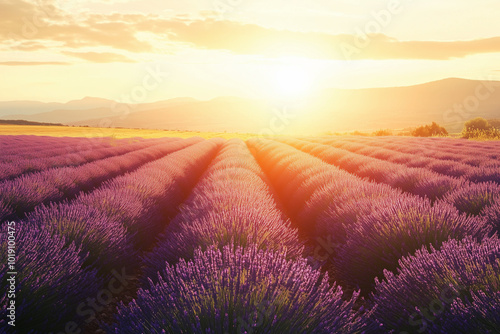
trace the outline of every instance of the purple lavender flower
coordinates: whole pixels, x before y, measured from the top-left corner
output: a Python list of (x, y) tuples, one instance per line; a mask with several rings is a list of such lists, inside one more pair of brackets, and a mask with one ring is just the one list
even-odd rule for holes
[(14, 211), (11, 206), (10, 206), (7, 204), (2, 200), (0, 200), (0, 223), (1, 223), (11, 215)]
[[(16, 179), (0, 182), (0, 199), (6, 204), (11, 206), (19, 217), (32, 210), (38, 205), (73, 198), (78, 192), (92, 190), (110, 178), (129, 172), (152, 160), (158, 159), (166, 154), (171, 153), (201, 141), (199, 138), (192, 138), (180, 141), (174, 141), (163, 144), (154, 145), (141, 150), (131, 152), (121, 156), (116, 156), (75, 167), (67, 167), (50, 169), (39, 172), (24, 175)], [(0, 216), (0, 220), (6, 219)]]
[(456, 190), (460, 188), (464, 183), (464, 179), (458, 179), (451, 177), (439, 175), (435, 176), (431, 176), (422, 178), (416, 185), (413, 193), (422, 197), (426, 197), (433, 201), (441, 199), (451, 192)]
[[(303, 250), (302, 244), (299, 240), (297, 231), (290, 227), (290, 223), (279, 209), (263, 176), (254, 172), (256, 162), (242, 141), (234, 141), (226, 144), (202, 177), (200, 181), (193, 190), (190, 197), (180, 206), (178, 215), (171, 222), (165, 231), (160, 237), (159, 243), (151, 253), (144, 257), (145, 267), (145, 278), (150, 277), (155, 279), (157, 271), (163, 268), (166, 262), (175, 263), (181, 258), (188, 260), (193, 257), (194, 250), (200, 246), (205, 249), (213, 244), (220, 248), (227, 245), (245, 246), (249, 244), (255, 244), (262, 249), (278, 250), (286, 248), (290, 257), (301, 257)], [(234, 166), (222, 168), (223, 162), (227, 159), (234, 161), (236, 157), (242, 161), (241, 167)], [(245, 166), (254, 166), (248, 170)]]
[(130, 237), (126, 233), (124, 226), (119, 221), (99, 210), (95, 208), (79, 204), (62, 203), (60, 204), (51, 204), (48, 206), (40, 206), (26, 218), (26, 225), (42, 228), (54, 235), (64, 236), (68, 247), (72, 242), (80, 249), (81, 255), (89, 254), (84, 264), (95, 266), (102, 273), (110, 272), (113, 268), (125, 266), (133, 262), (133, 258), (137, 256), (133, 248)]
[(497, 199), (491, 206), (484, 209), (481, 216), (485, 218), (488, 225), (493, 226), (492, 227), (495, 232), (500, 235), (500, 199)]
[[(83, 270), (82, 266), (86, 258), (79, 249), (73, 243), (68, 246), (66, 240), (56, 235), (51, 236), (51, 232), (18, 222), (15, 226), (16, 232), (16, 262), (15, 267), (16, 273), (16, 327), (12, 333), (45, 333), (63, 328), (66, 321), (77, 321), (76, 306), (87, 297), (96, 294), (101, 283), (94, 270)], [(0, 326), (7, 331), (7, 322), (8, 283), (7, 278), (11, 277), (7, 262), (7, 223), (1, 227), (0, 240), (0, 287), (1, 291), (0, 300), (2, 307), (0, 314)]]
[(500, 185), (492, 182), (480, 183), (479, 184), (469, 183), (463, 185), (458, 189), (446, 196), (444, 200), (455, 206), (460, 211), (472, 215), (480, 215), (482, 211), (495, 202), (500, 200)]
[(500, 184), (500, 171), (498, 167), (497, 166), (495, 167), (484, 167), (476, 168), (466, 175), (466, 178), (473, 182), (486, 182), (491, 181)]
[[(83, 194), (76, 199), (74, 203), (79, 203), (80, 208), (85, 206), (91, 211), (96, 210), (100, 212), (102, 216), (107, 217), (107, 221), (116, 221), (124, 230), (120, 232), (120, 235), (127, 234), (129, 239), (134, 241), (136, 246), (146, 243), (150, 243), (153, 235), (160, 232), (160, 226), (161, 215), (156, 215), (155, 208), (157, 204), (153, 198), (143, 198), (138, 190), (134, 188), (122, 188), (111, 183), (88, 194)], [(150, 189), (154, 189), (156, 185), (162, 185), (159, 179), (150, 183), (143, 179), (145, 186), (150, 185)]]
[(386, 201), (380, 203), (380, 209), (369, 215), (358, 218), (358, 222), (346, 227), (347, 235), (346, 243), (339, 250), (335, 260), (336, 278), (346, 284), (361, 288), (366, 293), (372, 289), (375, 277), (381, 277), (384, 269), (393, 271), (397, 268), (399, 259), (403, 256), (410, 255), (423, 246), (439, 247), (442, 243), (450, 238), (460, 239), (469, 236), (480, 239), (491, 232), (491, 227), (487, 225), (483, 219), (462, 215), (451, 205), (444, 203), (438, 203), (432, 206), (429, 200), (411, 196), (406, 196), (397, 198), (390, 198)]
[(358, 296), (357, 292), (344, 302), (342, 289), (336, 285), (330, 287), (327, 277), (309, 267), (305, 259), (287, 260), (286, 252), (272, 252), (260, 250), (256, 247), (236, 248), (225, 246), (222, 250), (210, 248), (204, 252), (196, 249), (192, 263), (182, 260), (175, 266), (166, 265), (156, 285), (151, 281), (149, 290), (139, 290), (137, 298), (129, 304), (119, 306), (114, 324), (108, 327), (108, 333), (133, 333), (148, 332), (183, 333), (345, 333), (360, 333), (364, 328), (364, 324), (358, 313), (353, 310)]
[(371, 319), (380, 329), (381, 333), (418, 332), (441, 333), (497, 333), (500, 328), (500, 241), (497, 237), (487, 238), (479, 242), (470, 236), (460, 241), (451, 240), (444, 243), (439, 250), (424, 247), (416, 252), (414, 256), (403, 257), (400, 261), (400, 268), (396, 274), (386, 271), (384, 281), (377, 280), (375, 291), (372, 297), (373, 303), (376, 307)]

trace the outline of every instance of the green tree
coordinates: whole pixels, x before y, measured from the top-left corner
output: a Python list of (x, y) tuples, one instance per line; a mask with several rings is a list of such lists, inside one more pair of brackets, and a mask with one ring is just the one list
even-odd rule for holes
[(492, 120), (488, 120), (489, 123), (491, 127), (496, 128), (494, 129), (499, 129), (500, 131), (500, 119), (494, 119)]
[(490, 140), (496, 140), (500, 139), (500, 130), (498, 129), (485, 119), (480, 117), (478, 117), (465, 122), (464, 128), (462, 132), (462, 137), (467, 139)]
[(488, 130), (492, 127), (491, 126), (487, 120), (483, 118), (479, 117), (478, 117), (465, 122), (464, 127), (464, 132), (468, 132), (476, 130)]
[(447, 130), (443, 127), (439, 126), (436, 122), (432, 122), (432, 124), (428, 125), (421, 126), (412, 131), (412, 135), (418, 137), (423, 137), (440, 136), (444, 136), (448, 135), (448, 134)]
[(393, 132), (389, 129), (381, 129), (372, 133), (373, 136), (392, 136), (393, 134)]

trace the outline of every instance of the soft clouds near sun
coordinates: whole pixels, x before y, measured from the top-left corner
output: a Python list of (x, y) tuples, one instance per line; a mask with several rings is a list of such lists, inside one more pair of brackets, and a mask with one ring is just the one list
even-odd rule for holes
[[(359, 88), (415, 84), (451, 76), (478, 79), (494, 74), (500, 59), (500, 5), (498, 1), (482, 0), (475, 2), (457, 0), (452, 4), (427, 0), (417, 1), (399, 0), (398, 11), (381, 21), (390, 2), (378, 0), (355, 1), (257, 0), (250, 1), (96, 0), (81, 0), (69, 1), (1, 0), (0, 5), (0, 72), (11, 79), (0, 82), (0, 99), (32, 99), (65, 101), (91, 95), (115, 99), (125, 87), (137, 85), (152, 64), (158, 64), (171, 74), (164, 87), (148, 95), (148, 99), (188, 96), (204, 99), (230, 95), (284, 99), (301, 98), (331, 87)], [(47, 81), (47, 75), (53, 84), (44, 88), (38, 83)]]

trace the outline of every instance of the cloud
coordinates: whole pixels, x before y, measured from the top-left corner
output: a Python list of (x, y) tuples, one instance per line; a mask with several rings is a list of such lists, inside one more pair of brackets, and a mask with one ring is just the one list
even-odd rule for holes
[(212, 49), (224, 49), (239, 54), (252, 54), (270, 56), (294, 55), (315, 58), (330, 59), (424, 59), (441, 60), (464, 57), (469, 55), (481, 53), (500, 52), (500, 37), (467, 41), (451, 41), (447, 42), (427, 41), (400, 41), (381, 34), (359, 35), (340, 34), (336, 35), (314, 32), (299, 32), (270, 29), (251, 24), (244, 24), (228, 21), (200, 20), (189, 23), (178, 23), (169, 25), (172, 39), (179, 41), (193, 43), (197, 48)]
[(97, 63), (125, 62), (131, 63), (135, 61), (123, 55), (114, 53), (109, 53), (87, 52), (77, 52), (63, 51), (62, 53), (69, 56), (78, 58)]
[(380, 47), (378, 51), (372, 50), (373, 57), (377, 59), (379, 58), (386, 59), (391, 57), (398, 59), (443, 59), (460, 58), (476, 54), (500, 52), (500, 37), (464, 41), (450, 41), (446, 42), (428, 41), (405, 41), (403, 42), (397, 41), (379, 45), (376, 47)]
[(70, 63), (66, 62), (34, 62), (14, 61), (7, 61), (5, 62), (0, 62), (0, 65), (7, 66), (29, 66), (48, 65), (70, 65)]
[(133, 24), (139, 20), (147, 20), (143, 15), (128, 15), (114, 14), (106, 15), (84, 14), (73, 16), (48, 3), (43, 6), (20, 0), (6, 0), (0, 4), (0, 38), (4, 41), (16, 43), (10, 49), (15, 50), (21, 50), (26, 41), (35, 41), (56, 42), (60, 47), (75, 48), (101, 46), (108, 46), (113, 48), (135, 52), (146, 52), (153, 51), (152, 45), (146, 41), (141, 41), (135, 36), (137, 32)]
[(419, 59), (442, 60), (465, 57), (474, 54), (500, 52), (500, 37), (465, 41), (399, 41), (382, 34), (375, 34), (358, 36), (350, 34), (330, 34), (318, 32), (305, 32), (271, 29), (259, 25), (209, 18), (209, 12), (202, 12), (198, 18), (182, 16), (168, 18), (150, 14), (100, 14), (80, 13), (76, 15), (59, 10), (48, 1), (44, 6), (21, 0), (4, 0), (0, 5), (0, 37), (11, 51), (37, 51), (44, 48), (51, 51), (68, 50), (65, 54), (95, 62), (130, 62), (134, 60), (118, 54), (99, 54), (78, 52), (84, 47), (104, 47), (136, 53), (153, 52), (167, 52), (172, 49), (172, 43), (210, 50), (226, 50), (236, 54), (274, 57), (285, 56), (297, 56), (320, 59), (354, 60), (361, 59)]

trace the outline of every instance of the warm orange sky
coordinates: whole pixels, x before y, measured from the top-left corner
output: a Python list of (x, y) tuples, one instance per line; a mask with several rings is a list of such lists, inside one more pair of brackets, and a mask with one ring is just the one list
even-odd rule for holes
[(187, 96), (203, 99), (229, 95), (262, 98), (304, 96), (328, 87), (344, 87), (348, 88), (407, 85), (452, 77), (476, 79), (500, 79), (500, 2), (496, 0), (413, 1), (409, 0), (365, 0), (361, 1), (341, 0), (174, 0), (78, 0), (70, 1), (0, 0), (0, 35), (2, 42), (0, 49), (0, 100), (17, 100), (66, 101), (92, 95), (121, 101), (125, 95), (137, 103)]

